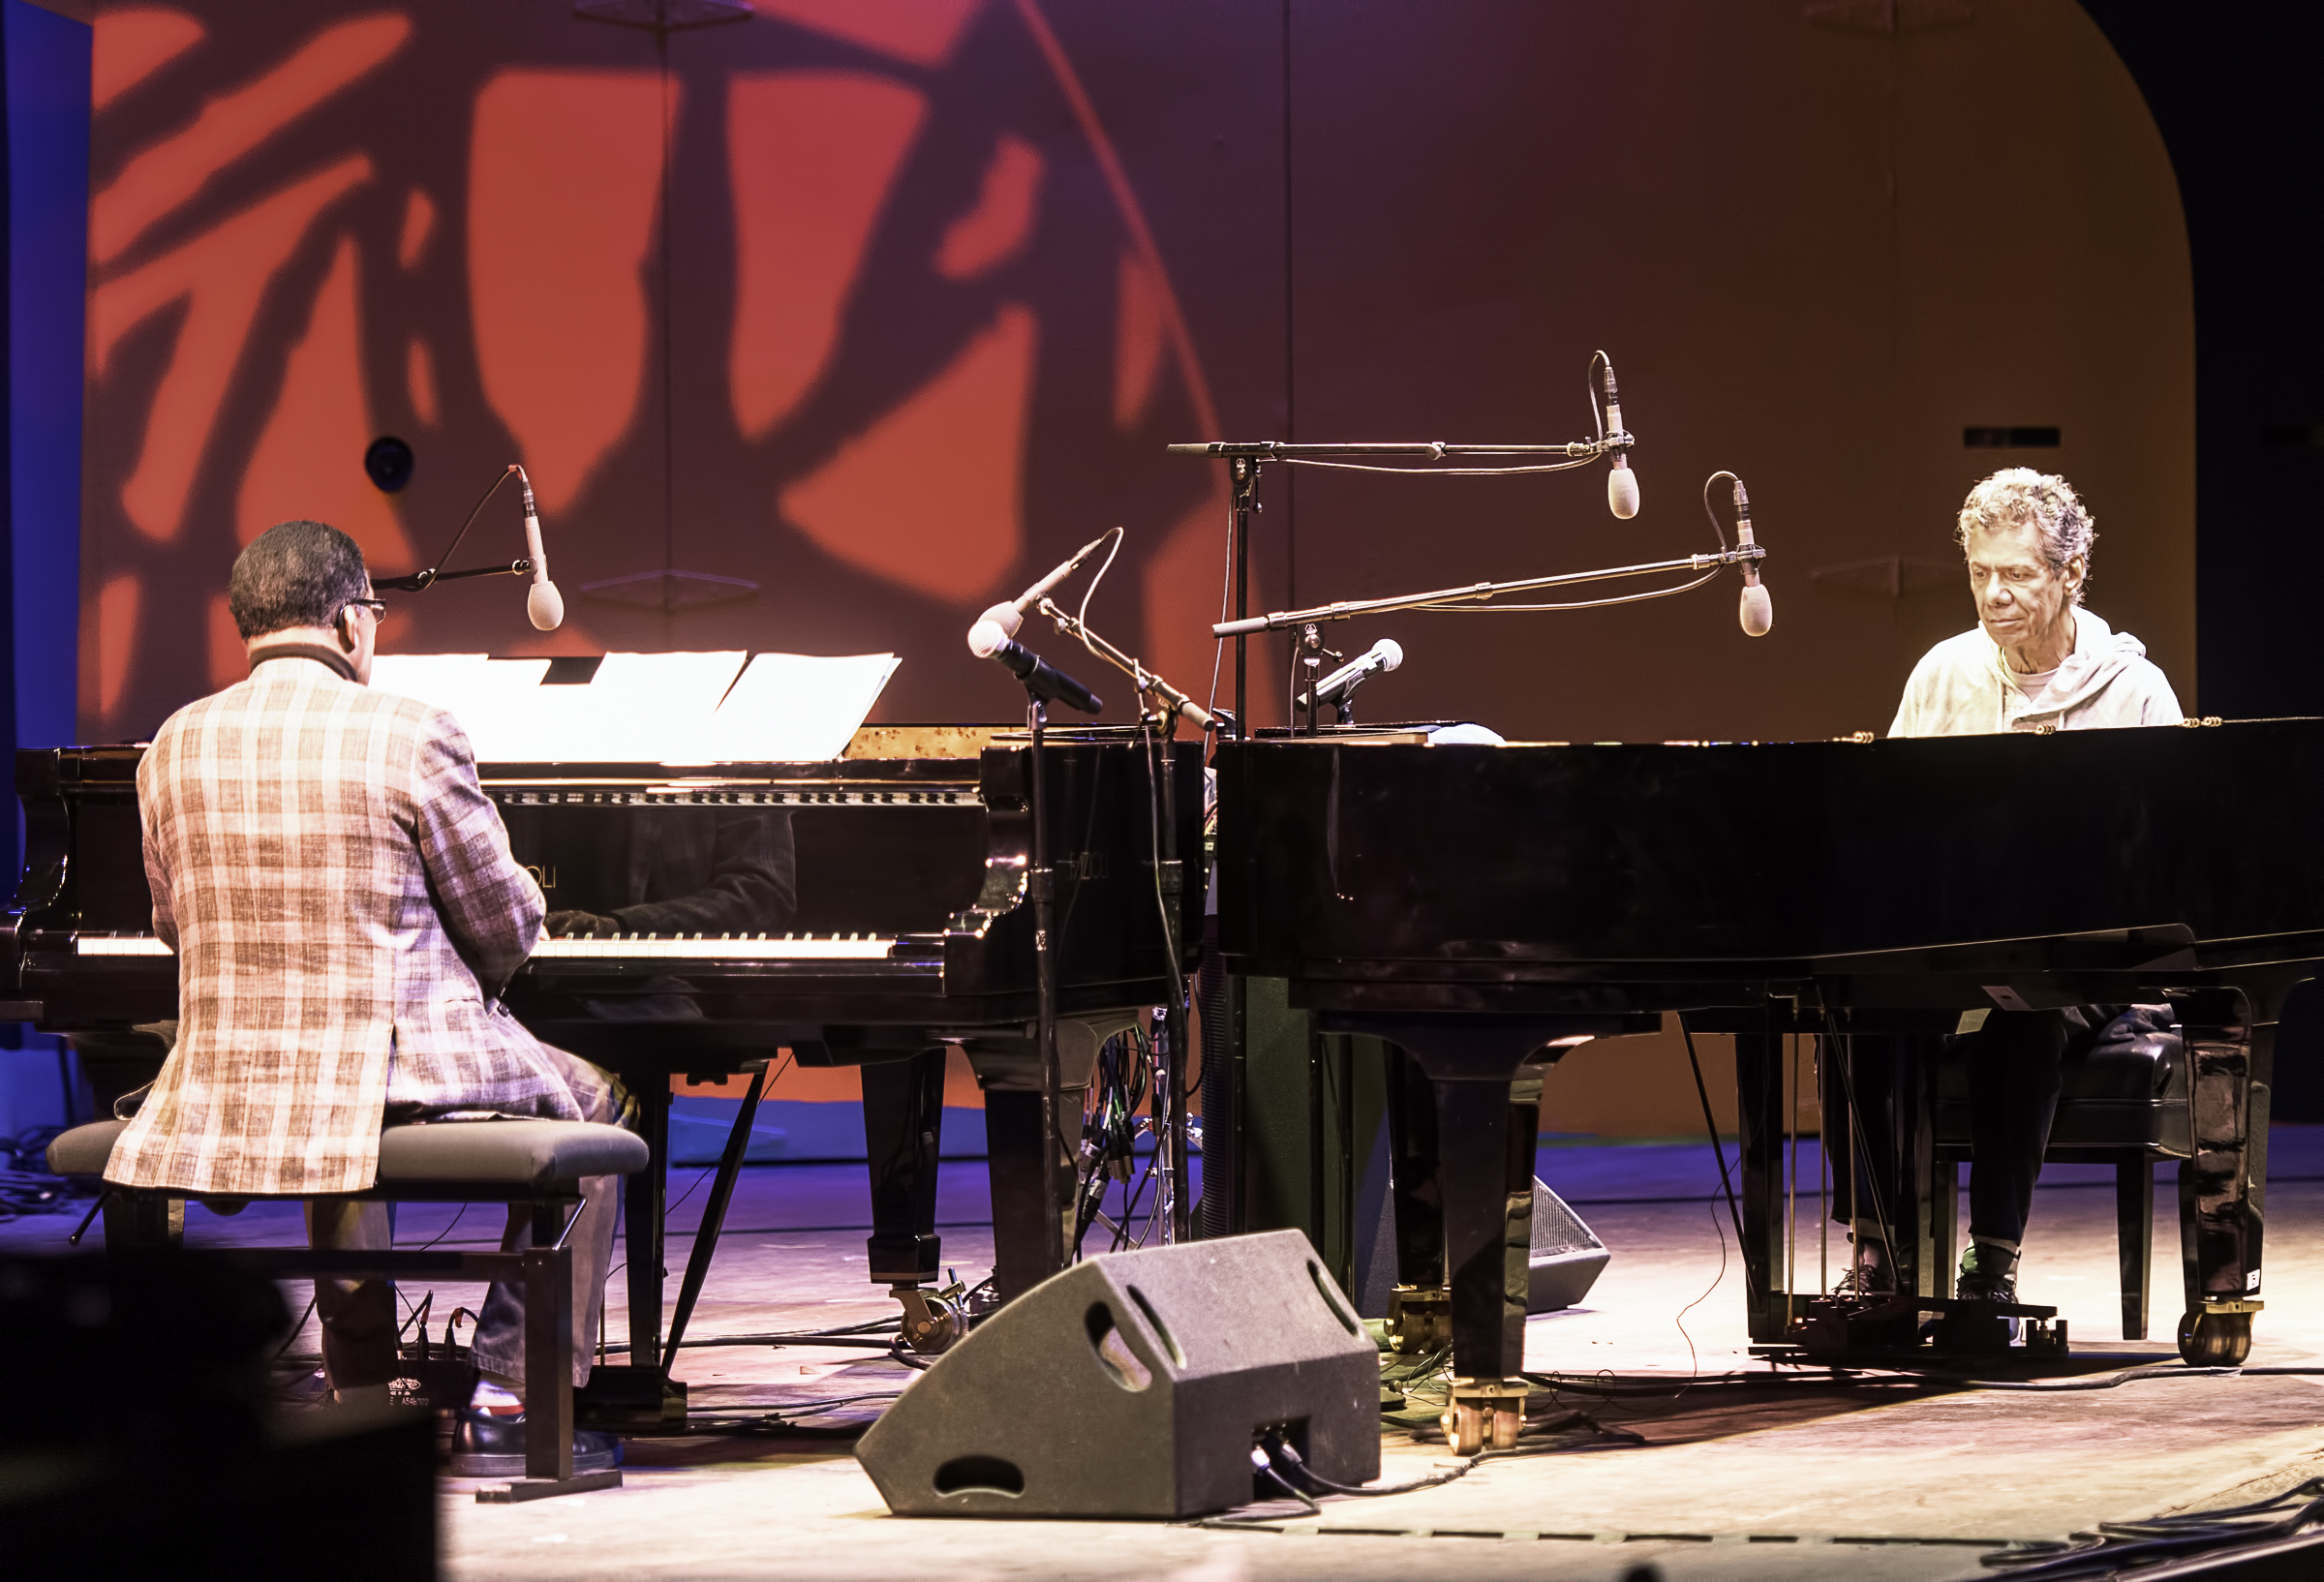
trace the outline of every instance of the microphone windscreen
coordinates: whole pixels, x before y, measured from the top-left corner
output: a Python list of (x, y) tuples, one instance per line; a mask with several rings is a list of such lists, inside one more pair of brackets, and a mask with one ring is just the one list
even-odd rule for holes
[(1752, 637), (1763, 636), (1770, 630), (1772, 623), (1771, 601), (1768, 591), (1763, 585), (1752, 584), (1742, 588), (1739, 609), (1739, 620), (1743, 632)]
[(527, 612), (532, 624), (543, 632), (555, 629), (563, 623), (564, 607), (561, 594), (553, 582), (544, 578), (531, 585), (527, 599)]
[(1400, 645), (1391, 638), (1381, 638), (1373, 647), (1381, 657), (1383, 671), (1393, 671), (1399, 667), (1404, 656)]
[(1021, 628), (1024, 613), (1014, 601), (1002, 601), (988, 608), (980, 618), (980, 622), (995, 624), (1005, 636), (1014, 637)]
[(1011, 633), (989, 614), (972, 624), (967, 633), (967, 644), (970, 651), (978, 658), (993, 658), (1009, 641)]
[(1618, 519), (1628, 520), (1636, 516), (1639, 508), (1639, 488), (1635, 471), (1625, 464), (1625, 459), (1619, 458), (1609, 470), (1607, 480), (1607, 496), (1610, 512)]

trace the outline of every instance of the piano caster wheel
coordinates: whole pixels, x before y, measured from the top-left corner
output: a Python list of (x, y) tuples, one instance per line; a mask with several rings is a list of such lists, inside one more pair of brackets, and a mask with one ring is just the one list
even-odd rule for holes
[(2190, 1312), (2182, 1316), (2178, 1331), (2178, 1348), (2183, 1360), (2191, 1367), (2229, 1367), (2241, 1365), (2248, 1355), (2251, 1344), (2251, 1315), (2248, 1313)]
[(961, 1301), (963, 1293), (957, 1285), (933, 1292), (917, 1286), (896, 1286), (891, 1293), (902, 1305), (902, 1337), (912, 1351), (922, 1355), (937, 1355), (947, 1351), (968, 1333), (968, 1322)]
[(1530, 1386), (1522, 1380), (1455, 1379), (1452, 1384), (1449, 1404), (1439, 1420), (1453, 1455), (1472, 1456), (1487, 1449), (1502, 1450), (1514, 1449), (1522, 1424), (1524, 1408)]

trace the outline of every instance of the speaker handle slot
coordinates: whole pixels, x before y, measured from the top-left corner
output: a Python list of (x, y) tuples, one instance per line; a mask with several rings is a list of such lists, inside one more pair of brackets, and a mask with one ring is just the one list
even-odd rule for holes
[(1305, 1264), (1319, 1295), (1332, 1315), (1349, 1334), (1354, 1335), (1360, 1331), (1361, 1323), (1348, 1310), (1334, 1283), (1323, 1270), (1317, 1262), (1311, 1259)]
[(1107, 1303), (1099, 1302), (1091, 1305), (1086, 1316), (1086, 1329), (1099, 1364), (1117, 1386), (1133, 1392), (1146, 1390), (1152, 1383), (1152, 1373), (1128, 1346)]
[(1127, 1293), (1151, 1330), (1160, 1341), (1176, 1367), (1182, 1369), (1188, 1364), (1186, 1357), (1171, 1330), (1164, 1323), (1150, 1301), (1137, 1285), (1126, 1285)]
[(1024, 1475), (1016, 1464), (1001, 1457), (983, 1455), (968, 1455), (954, 1458), (941, 1465), (933, 1476), (933, 1488), (938, 1495), (948, 1497), (972, 1493), (993, 1494), (1007, 1497), (1021, 1497), (1024, 1489)]

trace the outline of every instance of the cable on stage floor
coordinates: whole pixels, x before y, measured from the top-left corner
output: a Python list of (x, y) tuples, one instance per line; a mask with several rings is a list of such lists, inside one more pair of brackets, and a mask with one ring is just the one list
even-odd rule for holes
[[(1983, 1566), (2006, 1570), (2011, 1582), (2064, 1582), (2067, 1579), (2117, 1575), (2122, 1567), (2244, 1549), (2301, 1536), (2304, 1531), (2324, 1520), (2324, 1478), (2313, 1478), (2270, 1499), (2238, 1506), (2182, 1513), (2136, 1522), (2101, 1523), (2095, 1533), (2078, 1533), (2062, 1542), (2014, 1544), (1981, 1558)], [(2244, 1519), (2281, 1512), (2268, 1522)]]

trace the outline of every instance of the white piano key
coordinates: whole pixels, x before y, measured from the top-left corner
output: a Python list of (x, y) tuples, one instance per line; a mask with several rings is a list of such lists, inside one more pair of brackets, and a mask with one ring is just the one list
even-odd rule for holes
[(156, 936), (111, 936), (82, 935), (75, 940), (76, 955), (95, 957), (168, 957), (174, 954), (168, 945)]

